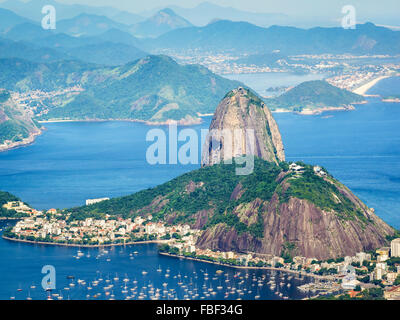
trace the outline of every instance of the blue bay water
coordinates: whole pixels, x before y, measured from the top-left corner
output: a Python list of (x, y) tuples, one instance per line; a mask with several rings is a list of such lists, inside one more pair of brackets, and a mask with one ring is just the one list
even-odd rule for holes
[[(48, 293), (43, 290), (41, 284), (44, 274), (41, 273), (43, 266), (49, 265), (54, 266), (56, 273), (56, 289), (52, 292), (63, 296), (64, 300), (108, 299), (115, 295), (114, 299), (125, 299), (133, 294), (131, 290), (137, 286), (137, 294), (133, 299), (137, 299), (140, 291), (147, 293), (149, 288), (174, 290), (174, 297), (160, 297), (165, 300), (174, 298), (185, 299), (188, 290), (199, 293), (198, 300), (202, 296), (208, 300), (217, 299), (227, 299), (234, 300), (239, 298), (252, 300), (258, 294), (261, 299), (268, 300), (283, 299), (274, 292), (280, 291), (283, 295), (292, 299), (299, 299), (307, 296), (295, 287), (311, 281), (311, 279), (303, 277), (299, 279), (291, 274), (264, 270), (240, 270), (217, 265), (159, 255), (155, 244), (143, 244), (132, 246), (109, 248), (107, 253), (103, 253), (102, 249), (92, 248), (88, 249), (82, 248), (83, 257), (76, 259), (78, 248), (35, 245), (12, 242), (0, 238), (0, 254), (2, 261), (0, 265), (0, 300), (14, 298), (18, 300), (23, 300), (29, 297), (34, 300), (47, 299)], [(227, 288), (235, 287), (242, 290), (244, 294), (231, 294), (226, 298), (225, 293), (231, 290)], [(277, 288), (272, 290), (265, 282), (273, 280)], [(209, 291), (210, 287), (215, 291), (215, 295), (205, 296), (203, 291)], [(128, 293), (123, 292), (125, 285), (124, 278), (130, 279), (126, 282)], [(93, 285), (93, 281), (103, 279), (97, 286)], [(263, 286), (258, 286), (259, 279), (263, 279)], [(79, 284), (77, 280), (84, 280), (87, 284)], [(0, 221), (0, 228), (4, 227), (5, 222)], [(104, 289), (111, 284), (113, 289)], [(217, 274), (217, 270), (221, 270), (224, 274)], [(68, 279), (71, 275), (75, 279)]]
[[(181, 174), (199, 167), (199, 165), (149, 165), (146, 160), (146, 150), (153, 142), (146, 142), (146, 135), (150, 130), (161, 129), (168, 137), (168, 127), (154, 127), (132, 122), (70, 122), (66, 123), (52, 123), (44, 124), (47, 130), (30, 146), (13, 150), (0, 154), (0, 190), (6, 190), (17, 195), (37, 209), (64, 208), (85, 204), (85, 199), (103, 197), (115, 197), (129, 194), (149, 187), (153, 187), (169, 180)], [(199, 132), (203, 128), (208, 128), (209, 122), (191, 128)], [(185, 142), (180, 142), (177, 146), (181, 146)]]

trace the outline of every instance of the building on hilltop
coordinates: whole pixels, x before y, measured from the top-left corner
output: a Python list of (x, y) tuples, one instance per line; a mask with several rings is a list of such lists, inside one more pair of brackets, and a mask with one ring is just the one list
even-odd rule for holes
[(103, 201), (110, 200), (109, 198), (99, 198), (97, 199), (87, 199), (86, 201), (86, 205), (90, 205), (98, 203)]

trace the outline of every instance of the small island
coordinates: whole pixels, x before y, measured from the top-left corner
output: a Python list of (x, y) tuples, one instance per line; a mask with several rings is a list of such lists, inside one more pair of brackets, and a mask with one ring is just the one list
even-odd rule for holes
[(306, 115), (317, 114), (327, 111), (334, 111), (353, 110), (355, 104), (361, 104), (366, 103), (365, 98), (362, 96), (334, 86), (325, 81), (319, 80), (304, 82), (297, 86), (288, 90), (281, 95), (275, 98), (268, 98), (264, 100), (268, 107), (274, 112), (286, 112), (291, 111)]

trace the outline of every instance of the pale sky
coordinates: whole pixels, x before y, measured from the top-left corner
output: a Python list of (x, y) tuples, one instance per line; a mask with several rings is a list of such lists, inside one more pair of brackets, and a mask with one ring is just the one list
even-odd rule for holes
[[(276, 12), (296, 15), (298, 14), (310, 16), (315, 15), (324, 15), (345, 5), (354, 5), (361, 14), (369, 15), (400, 14), (400, 0), (303, 0), (208, 0), (211, 2), (223, 6), (229, 6), (248, 11), (261, 12)], [(147, 10), (160, 7), (165, 7), (169, 5), (178, 5), (184, 7), (193, 7), (205, 0), (111, 0), (58, 0), (56, 1), (68, 4), (78, 3), (96, 6), (110, 6), (129, 11), (138, 13)]]

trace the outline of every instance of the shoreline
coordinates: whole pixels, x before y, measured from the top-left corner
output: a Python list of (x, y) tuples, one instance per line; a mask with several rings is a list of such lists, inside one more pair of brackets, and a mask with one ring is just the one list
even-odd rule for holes
[(372, 80), (371, 80), (357, 88), (351, 91), (353, 92), (353, 93), (361, 95), (366, 96), (366, 92), (374, 86), (379, 82), (384, 79), (392, 77), (393, 76), (387, 75), (385, 76), (381, 76)]
[(140, 244), (162, 243), (163, 243), (167, 240), (149, 240), (132, 242), (124, 243), (117, 243), (92, 245), (78, 244), (59, 243), (53, 242), (45, 242), (28, 240), (20, 239), (9, 237), (2, 235), (2, 238), (9, 241), (25, 243), (31, 244), (35, 244), (53, 246), (72, 247), (91, 248), (112, 247), (131, 245)]
[(400, 103), (400, 98), (389, 98), (385, 99), (383, 99), (380, 101), (387, 103)]
[(324, 113), (325, 112), (333, 112), (348, 111), (352, 111), (357, 109), (353, 106), (356, 105), (368, 104), (368, 100), (365, 100), (361, 102), (355, 102), (351, 104), (345, 106), (335, 107), (321, 107), (314, 109), (306, 108), (299, 112), (300, 111), (289, 110), (291, 109), (279, 108), (272, 111), (270, 112), (274, 113), (293, 113), (295, 114), (307, 116), (312, 115), (319, 115)]
[(3, 145), (0, 146), (0, 152), (3, 152), (28, 146), (32, 144), (36, 141), (36, 138), (42, 134), (44, 129), (42, 127), (38, 132), (32, 133), (26, 138), (21, 141), (17, 142), (14, 142), (7, 146)]
[(70, 123), (79, 122), (114, 122), (112, 121), (119, 122), (131, 122), (142, 123), (149, 126), (165, 126), (169, 125), (174, 124), (182, 126), (188, 126), (201, 124), (203, 122), (202, 117), (206, 117), (208, 115), (202, 115), (198, 118), (194, 118), (190, 120), (185, 119), (175, 120), (170, 119), (165, 121), (155, 122), (145, 120), (133, 119), (73, 119), (75, 120), (67, 119), (54, 119), (37, 121), (40, 123), (65, 123), (72, 122)]
[(199, 259), (200, 258), (186, 257), (184, 256), (171, 254), (163, 252), (159, 252), (158, 254), (175, 258), (182, 259), (180, 258), (194, 261), (201, 262), (228, 267), (238, 269), (242, 269), (263, 270), (268, 270), (279, 271), (297, 274), (304, 276), (317, 278), (321, 279), (333, 280), (337, 278), (330, 276), (322, 276), (314, 274), (310, 274), (305, 272), (294, 270), (282, 268), (268, 267), (261, 267), (241, 266), (229, 265), (211, 261)]

